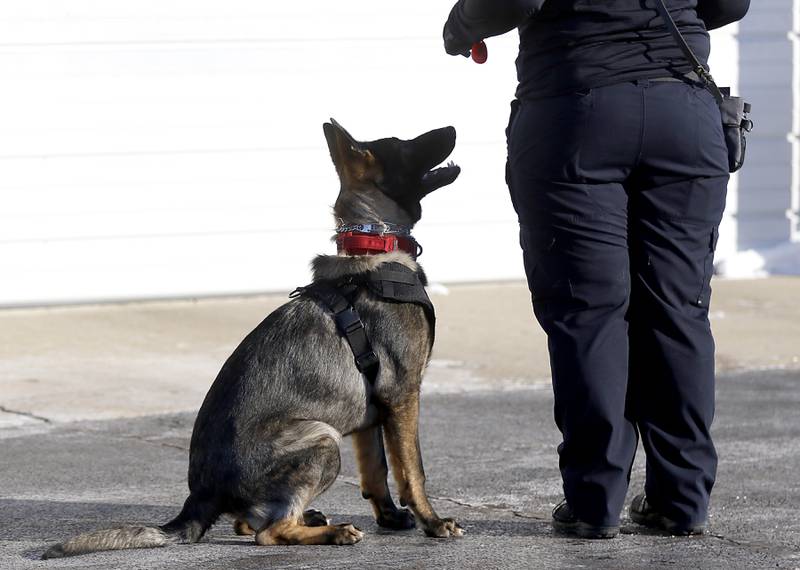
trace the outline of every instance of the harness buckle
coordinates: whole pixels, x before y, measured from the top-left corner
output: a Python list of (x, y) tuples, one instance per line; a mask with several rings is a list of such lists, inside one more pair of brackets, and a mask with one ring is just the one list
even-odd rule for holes
[(363, 328), (363, 324), (357, 312), (351, 304), (345, 310), (335, 315), (335, 318), (337, 326), (343, 334), (347, 335), (351, 334), (360, 328)]
[(363, 371), (374, 366), (378, 364), (379, 362), (377, 355), (371, 350), (369, 352), (358, 356), (355, 358), (357, 366), (359, 370)]

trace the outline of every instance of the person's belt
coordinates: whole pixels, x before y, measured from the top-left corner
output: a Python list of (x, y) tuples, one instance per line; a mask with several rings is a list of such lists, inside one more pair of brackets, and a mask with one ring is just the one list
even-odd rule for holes
[(649, 81), (654, 82), (677, 82), (690, 83), (694, 84), (696, 83), (701, 84), (701, 81), (699, 77), (693, 70), (685, 74), (666, 77), (662, 77), (649, 79)]

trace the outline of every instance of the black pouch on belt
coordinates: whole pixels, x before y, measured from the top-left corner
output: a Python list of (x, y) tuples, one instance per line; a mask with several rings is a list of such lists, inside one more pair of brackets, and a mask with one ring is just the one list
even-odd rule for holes
[(719, 106), (722, 120), (722, 126), (728, 153), (729, 172), (733, 173), (739, 170), (744, 164), (746, 152), (746, 134), (752, 130), (753, 123), (749, 116), (751, 105), (739, 97), (731, 96), (729, 88), (719, 88), (710, 74), (700, 62), (686, 42), (662, 0), (656, 0), (656, 6), (669, 31), (680, 47), (693, 69), (704, 85), (714, 96)]
[(751, 105), (739, 97), (731, 97), (729, 88), (719, 88), (722, 98), (719, 104), (722, 120), (723, 130), (728, 151), (729, 169), (731, 173), (738, 171), (744, 164), (746, 152), (746, 133), (751, 131), (753, 124), (749, 117)]

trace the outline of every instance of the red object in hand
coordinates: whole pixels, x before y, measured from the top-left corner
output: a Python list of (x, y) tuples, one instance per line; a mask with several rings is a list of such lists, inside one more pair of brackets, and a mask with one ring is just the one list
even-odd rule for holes
[(471, 56), (474, 62), (478, 64), (482, 64), (486, 62), (488, 58), (488, 51), (485, 42), (481, 41), (472, 45), (471, 52)]

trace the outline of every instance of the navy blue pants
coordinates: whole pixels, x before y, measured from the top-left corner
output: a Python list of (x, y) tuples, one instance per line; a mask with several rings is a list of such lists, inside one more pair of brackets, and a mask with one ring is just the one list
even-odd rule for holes
[(726, 151), (719, 112), (713, 97), (701, 87), (681, 82), (639, 81), (513, 104), (508, 131), (508, 184), (518, 216), (525, 267), (536, 317), (547, 335), (555, 397), (555, 420), (564, 438), (558, 450), (566, 500), (580, 519), (595, 525), (616, 525), (620, 518), (639, 435), (647, 456), (646, 491), (649, 503), (672, 520), (689, 525), (705, 521), (718, 458), (709, 432), (714, 412), (714, 344), (708, 320), (713, 254), (725, 202), (728, 177)]

